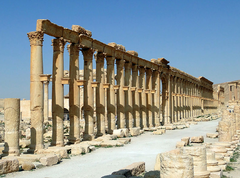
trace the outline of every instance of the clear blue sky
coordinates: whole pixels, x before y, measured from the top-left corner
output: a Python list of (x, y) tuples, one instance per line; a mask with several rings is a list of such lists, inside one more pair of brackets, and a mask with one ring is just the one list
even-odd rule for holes
[[(0, 98), (24, 98), (29, 99), (30, 83), (30, 46), (27, 33), (31, 31), (35, 31), (37, 19), (48, 19), (52, 22), (70, 29), (73, 24), (81, 26), (91, 31), (93, 38), (105, 43), (114, 42), (124, 45), (127, 50), (134, 50), (138, 52), (140, 57), (148, 60), (163, 57), (170, 61), (170, 65), (188, 73), (196, 77), (203, 76), (216, 83), (220, 83), (240, 79), (240, 0), (121, 0), (103, 0), (49, 1), (29, 1), (25, 0), (21, 1), (9, 1), (1, 1), (0, 10), (1, 23), (0, 32)], [(51, 37), (45, 35), (44, 40), (43, 55), (44, 59), (44, 74), (52, 74), (52, 54)], [(64, 58), (65, 70), (68, 70), (69, 64), (68, 54), (66, 50)]]

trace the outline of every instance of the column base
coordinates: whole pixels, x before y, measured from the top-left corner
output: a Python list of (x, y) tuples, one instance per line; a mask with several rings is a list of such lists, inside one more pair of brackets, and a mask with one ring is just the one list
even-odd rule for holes
[(83, 137), (83, 141), (91, 141), (95, 139), (95, 135), (91, 134), (86, 134), (84, 133)]
[(68, 144), (71, 144), (80, 143), (80, 139), (74, 138), (69, 138)]
[(63, 142), (53, 143), (52, 141), (51, 146), (62, 147), (64, 147), (64, 143)]
[(1, 155), (6, 156), (19, 156), (20, 154), (20, 150), (16, 148), (15, 149), (5, 150), (2, 151), (3, 154)]

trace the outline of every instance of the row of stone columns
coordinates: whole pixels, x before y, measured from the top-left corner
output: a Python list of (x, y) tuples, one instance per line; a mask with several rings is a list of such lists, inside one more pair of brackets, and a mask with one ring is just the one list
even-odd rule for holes
[[(200, 87), (194, 84), (170, 74), (165, 76), (159, 70), (155, 70), (124, 60), (124, 56), (116, 59), (115, 54), (109, 54), (96, 51), (95, 55), (96, 65), (96, 81), (93, 81), (93, 55), (96, 50), (89, 48), (80, 48), (79, 44), (71, 43), (68, 46), (70, 66), (69, 71), (69, 78), (64, 78), (64, 69), (63, 60), (64, 48), (66, 41), (62, 38), (56, 38), (52, 40), (53, 52), (52, 93), (52, 121), (53, 125), (52, 142), (52, 146), (64, 146), (63, 124), (64, 106), (64, 84), (69, 84), (69, 108), (70, 126), (69, 143), (80, 143), (80, 124), (79, 120), (80, 116), (80, 86), (84, 86), (84, 99), (83, 97), (84, 109), (85, 129), (83, 137), (84, 140), (91, 140), (95, 137), (94, 132), (94, 108), (96, 105), (97, 136), (104, 135), (106, 131), (111, 134), (115, 128), (130, 128), (137, 127), (146, 128), (157, 127), (161, 124), (167, 124), (180, 121), (180, 119), (192, 117), (201, 114), (201, 100)], [(30, 153), (43, 148), (43, 125), (44, 117), (47, 118), (46, 113), (43, 117), (43, 83), (45, 87), (45, 92), (44, 96), (48, 97), (48, 84), (50, 79), (50, 75), (43, 75), (42, 45), (43, 39), (43, 33), (39, 31), (28, 33), (31, 47), (30, 93), (31, 121), (31, 132), (32, 136), (31, 140)], [(79, 80), (79, 52), (82, 51), (84, 63), (84, 80)], [(107, 75), (105, 78), (104, 67), (105, 59), (107, 68)], [(115, 61), (117, 70), (115, 72)], [(45, 103), (49, 98), (45, 98)], [(162, 119), (160, 115), (162, 109)], [(162, 96), (160, 93), (162, 87)], [(107, 119), (104, 118), (107, 114)], [(162, 80), (162, 86), (160, 85)]]

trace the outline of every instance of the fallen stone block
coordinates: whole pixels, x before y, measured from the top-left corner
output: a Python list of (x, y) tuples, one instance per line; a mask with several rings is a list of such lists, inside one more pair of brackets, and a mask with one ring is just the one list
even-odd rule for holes
[(161, 135), (167, 131), (164, 129), (158, 129), (158, 130), (153, 132), (153, 135)]
[(171, 124), (167, 125), (165, 125), (166, 130), (175, 130), (176, 128), (176, 126)]
[(178, 125), (177, 124), (176, 129), (183, 129), (187, 127), (184, 125)]
[(121, 129), (117, 129), (113, 130), (113, 135), (115, 135), (119, 138), (125, 137), (124, 136), (125, 134), (123, 130)]
[(71, 148), (71, 154), (74, 155), (79, 155), (85, 153), (85, 151), (83, 147), (79, 146), (74, 146), (72, 147)]
[(190, 141), (190, 137), (184, 137), (180, 140), (184, 142), (185, 142), (185, 146), (189, 145)]
[(36, 155), (30, 154), (24, 154), (22, 155), (21, 155), (15, 158), (19, 159), (18, 160), (20, 165), (21, 165), (25, 162), (36, 162), (40, 160), (40, 158), (44, 156), (42, 153), (42, 155), (40, 154), (41, 155), (37, 154)]
[(130, 128), (130, 132), (131, 136), (136, 136), (140, 135), (140, 128), (134, 127), (136, 128)]
[(180, 148), (185, 146), (185, 142), (183, 141), (179, 141), (178, 143), (177, 141), (176, 148)]
[(127, 144), (131, 142), (131, 138), (119, 138), (118, 140), (120, 143)]
[(36, 170), (37, 169), (42, 168), (44, 166), (39, 162), (32, 162), (34, 165)]
[(144, 172), (145, 172), (145, 162), (137, 162), (135, 163), (134, 163), (118, 171), (112, 173), (112, 175), (124, 175), (126, 177), (136, 176)]
[(204, 141), (204, 137), (202, 136), (197, 136), (195, 137), (191, 137), (191, 143), (203, 143)]
[(109, 141), (105, 141), (101, 143), (101, 146), (104, 147), (109, 147), (117, 146), (121, 146), (125, 145), (117, 140), (107, 140)]
[(39, 150), (38, 153), (39, 154), (52, 154), (59, 155), (60, 159), (65, 159), (69, 158), (69, 156), (67, 152), (68, 148), (66, 147), (48, 147), (48, 149)]
[(5, 174), (7, 173), (19, 171), (19, 160), (18, 162), (17, 158), (11, 157), (5, 157), (5, 159), (0, 160), (0, 174)]
[(31, 170), (35, 168), (35, 165), (31, 162), (25, 162), (22, 164), (22, 168), (24, 171), (28, 171)]
[(54, 165), (58, 163), (58, 156), (56, 155), (48, 155), (46, 156), (41, 158), (40, 161), (44, 166), (50, 166)]
[(128, 128), (124, 128), (122, 129), (124, 133), (124, 137), (129, 137), (130, 136), (129, 129)]
[(208, 133), (207, 132), (206, 137), (211, 138), (217, 138), (218, 137), (218, 133)]
[(30, 140), (21, 140), (19, 141), (19, 145), (21, 148), (25, 148), (30, 147), (28, 146), (32, 143), (31, 142)]

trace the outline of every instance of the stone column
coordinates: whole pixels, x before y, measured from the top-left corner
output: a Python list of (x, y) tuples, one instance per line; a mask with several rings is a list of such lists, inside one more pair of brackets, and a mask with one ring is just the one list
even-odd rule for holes
[(119, 87), (118, 91), (117, 92), (117, 128), (125, 128), (126, 126), (125, 109), (125, 94), (123, 89), (124, 85), (124, 63), (125, 63), (123, 59), (119, 60), (116, 60), (117, 68), (117, 84)]
[(105, 92), (103, 86), (103, 85), (105, 82), (104, 65), (104, 54), (102, 53), (97, 52), (95, 56), (96, 64), (96, 82), (100, 83), (96, 89), (96, 107), (97, 125), (97, 136), (101, 136), (105, 134), (105, 102), (104, 104), (105, 98)]
[(159, 71), (155, 70), (154, 72), (153, 70), (153, 79), (151, 80), (153, 80), (152, 84), (153, 82), (152, 88), (153, 86), (153, 90), (155, 90), (155, 94), (154, 92), (153, 97), (154, 95), (153, 100), (154, 106), (153, 104), (154, 110), (153, 108), (154, 112), (154, 124), (156, 127), (160, 126), (160, 75)]
[(5, 146), (3, 152), (4, 155), (18, 156), (20, 155), (19, 144), (19, 136), (20, 118), (20, 99), (14, 98), (8, 98), (4, 99), (4, 112), (5, 130)]
[(77, 44), (71, 43), (68, 47), (70, 58), (70, 62), (69, 79), (70, 77), (69, 86), (69, 111), (70, 125), (70, 129), (69, 142), (72, 143), (79, 143), (80, 141), (80, 126), (79, 128), (80, 122), (79, 123), (80, 113), (80, 104), (79, 87), (77, 82), (79, 78), (79, 47)]
[(141, 107), (142, 116), (142, 120), (143, 128), (147, 128), (147, 115), (146, 110), (147, 112), (146, 107), (146, 92), (145, 94), (146, 85), (145, 80), (146, 82), (145, 77), (145, 69), (144, 67), (140, 67), (139, 72), (140, 72), (139, 81), (140, 88), (142, 89), (141, 98), (141, 105), (140, 109)]
[(169, 74), (168, 83), (168, 93), (167, 108), (168, 106), (167, 112), (166, 123), (169, 124), (171, 123), (172, 115), (171, 116), (172, 106), (171, 108), (172, 104), (172, 78)]
[(52, 74), (53, 72), (52, 81), (52, 122), (53, 126), (52, 135), (52, 143), (50, 143), (54, 146), (64, 146), (64, 136), (63, 127), (64, 107), (64, 87), (62, 83), (62, 79), (64, 76), (64, 63), (63, 58), (65, 41), (63, 39), (59, 38), (58, 39), (54, 39), (52, 40), (53, 52), (53, 69)]
[(152, 105), (152, 92), (151, 94), (152, 88), (152, 69), (146, 69), (146, 87), (148, 91), (147, 98), (147, 104), (148, 120), (149, 128), (152, 128), (153, 126), (153, 117), (152, 108), (153, 110)]
[(116, 112), (115, 105), (115, 93), (114, 88), (115, 82), (114, 64), (115, 58), (116, 57), (107, 55), (106, 57), (107, 63), (107, 83), (109, 84), (109, 88), (107, 88), (107, 108), (108, 126), (108, 133), (111, 134), (112, 134), (114, 129), (115, 129), (115, 116)]
[(131, 87), (132, 89), (132, 84), (131, 73), (132, 63), (128, 62), (130, 63), (125, 63), (125, 77), (124, 82), (125, 80), (125, 86), (128, 87), (128, 90), (126, 90), (125, 95), (125, 109), (126, 123), (126, 127), (129, 128), (133, 128), (133, 109), (132, 94)]
[(179, 109), (178, 96), (179, 98), (178, 93), (178, 86), (179, 86), (178, 82), (178, 78), (176, 78), (176, 79), (175, 83), (176, 81), (175, 86), (175, 95), (176, 93), (175, 98), (175, 105), (176, 109), (175, 107), (176, 111), (175, 110), (176, 114), (175, 121), (178, 122), (179, 120), (179, 115), (178, 111), (179, 113)]
[(235, 101), (238, 100), (237, 91), (237, 84), (235, 84), (235, 95), (234, 99)]
[(232, 85), (229, 85), (229, 101), (233, 100), (232, 99)]
[(32, 32), (28, 33), (28, 35), (30, 42), (31, 49), (30, 76), (30, 101), (31, 123), (31, 143), (30, 148), (28, 152), (32, 153), (44, 148), (43, 141), (43, 85), (40, 79), (40, 74), (43, 74), (43, 65), (42, 54), (43, 32), (39, 31), (35, 31), (37, 32)]
[(43, 82), (44, 84), (44, 122), (47, 122), (48, 120), (49, 107), (48, 102), (49, 104), (48, 89), (49, 81), (45, 81)]
[(85, 80), (84, 87), (84, 110), (85, 126), (84, 137), (83, 135), (84, 140), (90, 140), (94, 139), (94, 120), (93, 116), (94, 112), (94, 101), (93, 99), (94, 95), (94, 91), (92, 87), (93, 77), (93, 64), (92, 66), (93, 52), (95, 52), (91, 49), (87, 48), (88, 49), (83, 49), (81, 50), (83, 54), (84, 64), (84, 82)]
[(138, 70), (138, 66), (136, 65), (132, 65), (132, 86), (136, 88), (135, 89), (133, 97), (134, 98), (133, 101), (134, 102), (133, 105), (134, 121), (135, 121), (134, 126), (136, 127), (140, 127), (140, 103), (138, 89), (139, 89), (139, 85)]

